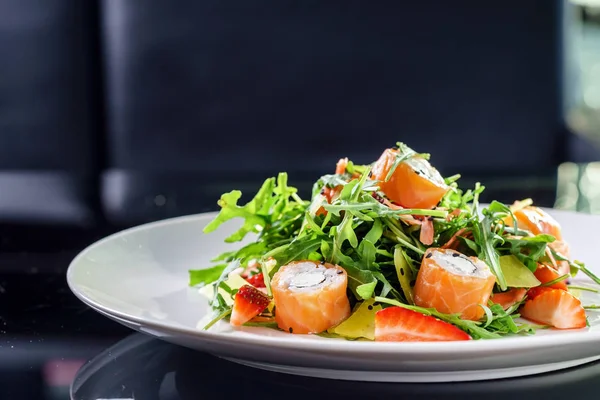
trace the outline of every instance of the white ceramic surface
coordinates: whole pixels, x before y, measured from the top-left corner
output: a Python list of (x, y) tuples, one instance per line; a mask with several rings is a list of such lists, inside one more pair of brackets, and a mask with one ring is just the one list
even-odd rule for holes
[[(209, 235), (202, 234), (203, 227), (214, 217), (215, 212), (147, 224), (112, 235), (88, 247), (73, 260), (67, 272), (68, 284), (77, 297), (97, 311), (133, 329), (188, 347), (203, 350), (231, 360), (255, 367), (288, 373), (326, 378), (377, 381), (461, 381), (491, 379), (533, 374), (570, 367), (600, 358), (600, 313), (589, 312), (592, 328), (569, 331), (543, 331), (533, 336), (459, 342), (409, 343), (356, 342), (305, 335), (294, 335), (265, 328), (245, 328), (235, 331), (225, 322), (217, 324), (208, 332), (199, 329), (210, 313), (206, 298), (199, 294), (197, 289), (188, 287), (188, 270), (209, 267), (211, 257), (240, 244), (224, 244), (223, 239), (239, 226), (239, 221), (231, 221)], [(597, 234), (600, 217), (555, 210), (547, 210), (562, 224), (564, 236), (571, 246), (573, 256), (583, 261), (595, 272), (600, 272), (600, 262), (596, 255), (600, 246), (600, 238)], [(600, 303), (600, 295), (585, 293), (584, 303)]]

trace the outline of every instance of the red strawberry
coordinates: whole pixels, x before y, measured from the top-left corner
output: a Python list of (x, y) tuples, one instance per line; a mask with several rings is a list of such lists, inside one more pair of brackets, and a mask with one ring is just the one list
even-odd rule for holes
[(469, 335), (455, 326), (430, 316), (400, 307), (389, 307), (376, 313), (375, 318), (375, 341), (408, 341), (417, 342), (471, 340)]
[(527, 292), (527, 300), (532, 300), (539, 295), (548, 291), (554, 290), (555, 288), (543, 286), (537, 286), (539, 287), (534, 287), (529, 289)]
[[(561, 276), (556, 270), (548, 266), (541, 264), (539, 264), (534, 274), (539, 281), (543, 284), (557, 279)], [(562, 280), (549, 286), (550, 287), (558, 289), (567, 290), (566, 280)]]
[(539, 288), (534, 294), (533, 299), (527, 300), (520, 312), (521, 316), (534, 322), (552, 326), (561, 329), (574, 329), (586, 327), (586, 314), (580, 300), (567, 291), (559, 289), (543, 288)]
[(259, 273), (246, 278), (246, 281), (252, 285), (257, 288), (262, 288), (266, 287), (264, 282), (263, 273)]
[(249, 285), (245, 285), (240, 288), (235, 296), (234, 303), (230, 319), (230, 323), (234, 326), (240, 326), (247, 322), (262, 312), (270, 303), (269, 297), (254, 287)]

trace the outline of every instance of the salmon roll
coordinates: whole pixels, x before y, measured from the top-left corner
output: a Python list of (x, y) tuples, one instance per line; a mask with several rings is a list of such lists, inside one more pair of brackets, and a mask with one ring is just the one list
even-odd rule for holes
[(424, 255), (414, 288), (414, 300), (416, 305), (428, 308), (434, 308), (440, 312), (450, 314), (460, 314), (461, 319), (478, 320), (484, 316), (484, 309), (478, 305), (487, 305), (493, 289), (496, 279), (486, 264), (476, 257), (468, 257), (457, 251), (450, 249), (428, 248)]
[[(569, 258), (569, 246), (563, 239), (561, 226), (553, 217), (539, 207), (531, 206), (527, 206), (513, 212), (518, 224), (519, 228), (524, 229), (535, 235), (542, 234), (548, 234), (553, 236), (556, 240), (549, 244), (550, 247), (564, 256)], [(570, 274), (569, 263), (565, 261), (557, 261), (556, 267), (560, 275)], [(512, 218), (508, 217), (504, 220), (508, 225), (513, 226)]]
[(320, 333), (340, 323), (349, 317), (351, 312), (350, 304), (347, 295), (347, 274), (344, 269), (336, 265), (326, 264), (310, 261), (295, 261), (280, 268), (273, 277), (271, 285), (275, 306), (275, 319), (279, 328), (290, 333), (299, 334)]
[[(562, 241), (562, 236), (561, 227), (555, 219), (539, 207), (531, 206), (527, 206), (513, 212), (519, 226), (519, 228), (527, 230), (535, 235), (542, 234), (548, 234), (554, 236), (557, 241)], [(512, 218), (508, 217), (507, 222), (512, 225)]]
[(385, 180), (391, 169), (398, 155), (398, 149), (386, 149), (374, 165), (372, 171), (373, 179), (380, 181), (379, 187), (390, 200), (405, 208), (417, 208), (430, 209), (435, 207), (450, 189), (439, 172), (425, 159), (418, 156), (414, 156), (400, 163), (393, 172), (389, 180)]

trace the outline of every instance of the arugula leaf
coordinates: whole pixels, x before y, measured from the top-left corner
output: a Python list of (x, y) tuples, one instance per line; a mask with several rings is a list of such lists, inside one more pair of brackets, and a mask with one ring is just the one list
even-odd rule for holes
[[(496, 245), (504, 241), (502, 237), (496, 234), (492, 229), (496, 218), (493, 214), (493, 211), (488, 212), (484, 208), (483, 212), (484, 216), (482, 220), (477, 219), (473, 226), (474, 241), (478, 246), (480, 250), (478, 256), (487, 263), (491, 270), (497, 278), (497, 283), (503, 291), (507, 289), (507, 284), (499, 262), (499, 255), (495, 249)], [(476, 216), (478, 212), (478, 195), (476, 194), (473, 200), (473, 212)], [(476, 183), (476, 191), (481, 186)]]
[(257, 226), (264, 227), (267, 221), (264, 216), (256, 213), (261, 209), (264, 208), (268, 201), (268, 197), (273, 192), (275, 185), (275, 178), (269, 178), (263, 184), (253, 199), (244, 206), (239, 206), (237, 203), (242, 196), (242, 192), (238, 190), (234, 190), (228, 193), (223, 194), (218, 202), (221, 209), (218, 214), (204, 229), (204, 233), (209, 233), (214, 231), (222, 224), (234, 218), (240, 217), (245, 219), (244, 225), (236, 232), (224, 240), (228, 243), (240, 241), (249, 233), (254, 232), (258, 233)]
[(228, 308), (230, 309), (226, 309), (217, 315), (203, 327), (203, 330), (207, 330), (219, 321), (225, 318), (231, 314), (232, 313), (232, 309)]
[(400, 299), (401, 297), (400, 293), (394, 288), (388, 280), (381, 272), (377, 271), (373, 271), (372, 273), (375, 278), (380, 281), (383, 285), (382, 289), (379, 296), (386, 297), (390, 292), (395, 299)]
[(237, 204), (242, 195), (241, 191), (236, 190), (223, 194), (218, 202), (221, 209), (217, 215), (204, 229), (204, 233), (211, 233), (224, 223), (235, 218), (242, 218), (245, 222), (240, 229), (224, 240), (229, 243), (243, 240), (248, 233), (260, 233), (259, 240), (263, 239), (264, 235), (281, 233), (289, 238), (289, 227), (294, 229), (302, 223), (301, 218), (309, 204), (298, 197), (296, 188), (287, 185), (287, 173), (279, 173), (277, 180), (273, 177), (266, 179), (254, 197), (249, 202), (242, 206)]
[(561, 261), (565, 261), (569, 262), (570, 267), (571, 271), (571, 275), (574, 277), (578, 270), (584, 273), (589, 277), (596, 283), (600, 285), (600, 278), (586, 267), (585, 264), (577, 260), (573, 261), (551, 248), (551, 251), (556, 260)]
[(378, 218), (374, 219), (373, 224), (371, 228), (366, 235), (365, 234), (364, 240), (366, 240), (373, 244), (377, 243), (380, 239), (383, 233), (383, 227), (381, 221), (381, 219)]
[(366, 300), (372, 297), (376, 286), (378, 281), (374, 281), (372, 282), (360, 285), (356, 287), (356, 292), (360, 298)]
[[(367, 290), (372, 287), (367, 285), (376, 285), (377, 281), (372, 272), (367, 270), (363, 270), (356, 267), (352, 265), (341, 265), (346, 270), (348, 278), (348, 286), (358, 300), (364, 299), (362, 295), (366, 295), (368, 294)], [(362, 286), (361, 293), (358, 292), (358, 288)], [(366, 298), (372, 297), (372, 294)]]
[(514, 319), (518, 317), (518, 315), (511, 314), (521, 305), (519, 303), (514, 305), (508, 310), (505, 311), (500, 305), (496, 304), (491, 305), (488, 310), (492, 313), (492, 318), (487, 327), (488, 330), (501, 335), (516, 334), (530, 334), (534, 333), (536, 328), (544, 328), (544, 326), (539, 326), (528, 324), (517, 324)]
[(211, 283), (216, 281), (221, 275), (223, 271), (227, 266), (227, 264), (220, 264), (210, 268), (198, 270), (189, 270), (189, 286), (194, 286), (202, 284), (202, 285)]
[(342, 246), (347, 239), (350, 244), (354, 248), (358, 246), (358, 240), (355, 232), (352, 225), (353, 221), (352, 215), (348, 212), (344, 217), (341, 224), (337, 228), (337, 245)]
[(359, 254), (360, 260), (363, 265), (366, 269), (371, 269), (371, 267), (375, 263), (376, 257), (376, 249), (374, 245), (369, 240), (365, 238), (361, 242), (357, 249)]
[(223, 269), (219, 278), (215, 281), (214, 286), (214, 296), (211, 302), (211, 304), (214, 308), (223, 310), (228, 308), (222, 297), (219, 292), (219, 288), (221, 288), (230, 273), (240, 267), (239, 260), (235, 260), (230, 263)]
[(467, 238), (461, 236), (460, 238), (459, 236), (459, 240), (463, 241), (469, 248), (470, 249), (477, 254), (481, 251), (479, 245), (473, 241)]
[[(306, 236), (296, 239), (290, 243), (277, 248), (264, 255), (264, 259), (267, 259), (271, 257), (277, 261), (277, 266), (285, 265), (293, 261), (304, 260), (308, 259), (309, 255), (321, 247), (322, 243), (322, 239), (318, 238), (307, 238)], [(273, 269), (270, 274), (274, 274), (277, 270)]]
[[(552, 242), (554, 240), (553, 236), (547, 235), (538, 235), (533, 237), (525, 237), (517, 239), (511, 238), (505, 238), (505, 243), (509, 245), (508, 253), (514, 255), (533, 272), (537, 269), (537, 265), (541, 258), (545, 256), (547, 244)], [(502, 247), (500, 250), (504, 250)]]

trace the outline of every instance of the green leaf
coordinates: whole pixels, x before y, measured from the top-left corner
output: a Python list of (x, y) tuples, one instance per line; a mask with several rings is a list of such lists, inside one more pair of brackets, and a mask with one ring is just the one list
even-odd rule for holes
[(457, 181), (461, 178), (461, 176), (460, 174), (456, 174), (449, 177), (444, 178), (446, 185), (449, 185)]
[(516, 239), (509, 238), (505, 239), (505, 242), (510, 245), (509, 252), (517, 257), (533, 272), (537, 267), (537, 262), (546, 255), (546, 249), (548, 240), (553, 241), (553, 237), (549, 235), (539, 235), (532, 237), (528, 237)]
[(347, 183), (342, 176), (335, 174), (328, 174), (321, 177), (320, 180), (325, 186), (332, 188), (334, 188), (338, 186), (345, 186)]
[(366, 300), (372, 297), (377, 283), (378, 282), (374, 281), (369, 283), (368, 283), (360, 285), (361, 286), (356, 287), (356, 292), (360, 298)]
[(367, 234), (365, 236), (364, 240), (366, 240), (373, 244), (378, 242), (381, 237), (383, 233), (383, 228), (382, 224), (381, 219), (378, 218), (374, 219), (373, 224), (371, 228)]
[(310, 213), (306, 213), (304, 219), (305, 217), (305, 222), (306, 226), (310, 228), (313, 232), (321, 235), (325, 235), (325, 234), (322, 229), (314, 220), (311, 216)]
[(321, 253), (323, 256), (325, 260), (332, 260), (332, 247), (331, 243), (325, 240), (322, 240), (321, 243), (320, 247)]
[(420, 243), (419, 241), (413, 241), (413, 238), (407, 235), (400, 227), (397, 221), (387, 217), (384, 221), (390, 232), (386, 232), (388, 238), (390, 238), (395, 242), (401, 245), (406, 248), (410, 249), (419, 254), (422, 255), (426, 252), (422, 248), (418, 247)]
[(502, 214), (507, 215), (511, 214), (510, 208), (504, 204), (495, 200), (493, 200), (487, 208), (487, 210), (493, 214), (499, 213)]
[(266, 179), (261, 187), (253, 198), (244, 207), (237, 204), (242, 195), (241, 191), (236, 190), (223, 194), (218, 202), (221, 209), (217, 215), (204, 229), (204, 233), (210, 233), (214, 231), (222, 224), (234, 218), (240, 218), (244, 220), (243, 226), (224, 241), (228, 243), (240, 241), (249, 233), (255, 233), (259, 234), (258, 242), (263, 244), (267, 248), (271, 248), (272, 239), (280, 240), (284, 238), (289, 241), (292, 233), (302, 226), (302, 217), (309, 204), (301, 199), (297, 194), (297, 189), (287, 185), (287, 173), (281, 173), (277, 175), (277, 180), (273, 177)]
[(354, 266), (356, 264), (352, 258), (344, 254), (342, 251), (341, 245), (337, 242), (339, 241), (334, 236), (333, 241), (331, 257), (332, 263), (342, 266), (347, 267)]
[(547, 234), (537, 234), (539, 235), (528, 237), (524, 237), (520, 240), (527, 242), (547, 243), (551, 243), (555, 241), (556, 240), (554, 236)]
[(359, 254), (361, 263), (362, 263), (365, 269), (370, 269), (375, 262), (376, 256), (376, 249), (374, 245), (370, 241), (365, 238), (361, 242), (357, 250)]
[(371, 169), (369, 166), (368, 170), (364, 171), (361, 176), (357, 183), (352, 189), (350, 200), (355, 203), (359, 198), (361, 194), (361, 189), (364, 190), (364, 187)]
[(518, 258), (513, 255), (507, 255), (499, 257), (499, 262), (508, 287), (514, 287), (527, 288), (539, 286), (541, 283), (535, 276)]
[[(348, 286), (359, 301), (360, 300), (363, 299), (356, 289), (362, 285), (374, 284), (376, 285), (377, 281), (372, 272), (367, 270), (362, 270), (352, 265), (337, 264), (342, 266), (346, 270), (348, 278)], [(363, 291), (364, 289), (360, 290)]]
[(240, 190), (234, 190), (228, 193), (223, 194), (218, 202), (221, 209), (217, 215), (204, 229), (204, 233), (209, 233), (215, 231), (220, 225), (229, 220), (240, 217), (245, 220), (244, 224), (240, 229), (225, 240), (228, 243), (239, 241), (243, 239), (249, 232), (258, 232), (256, 226), (264, 227), (267, 224), (265, 218), (257, 213), (268, 201), (275, 187), (275, 178), (268, 178), (263, 184), (253, 199), (243, 206), (239, 206), (237, 203), (242, 194)]
[[(507, 290), (507, 284), (499, 263), (499, 256), (495, 248), (497, 241), (504, 240), (492, 231), (492, 220), (489, 216), (485, 216), (482, 221), (476, 221), (473, 226), (474, 241), (479, 246), (480, 250), (478, 255), (480, 259), (484, 260), (496, 277), (497, 285), (503, 290)], [(474, 212), (472, 213), (477, 214), (477, 205), (478, 199), (476, 195), (473, 202)]]
[(210, 268), (198, 270), (189, 270), (189, 285), (194, 286), (202, 284), (207, 284), (212, 283), (219, 279), (224, 269), (226, 268), (227, 264), (221, 264)]
[(337, 228), (337, 244), (341, 247), (346, 240), (347, 240), (354, 249), (358, 246), (358, 240), (355, 232), (352, 226), (352, 218), (351, 214), (346, 214), (341, 224)]
[(211, 328), (216, 323), (230, 315), (232, 311), (232, 309), (228, 308), (223, 311), (217, 315), (203, 327), (203, 330), (207, 330)]
[(340, 193), (339, 199), (343, 201), (346, 200), (346, 201), (351, 199), (354, 188), (358, 186), (360, 181), (356, 180), (352, 180), (346, 184), (345, 185)]
[(359, 219), (362, 221), (367, 222), (372, 222), (373, 220), (373, 218), (366, 214), (365, 214), (358, 210), (346, 210), (346, 212)]
[(470, 249), (476, 253), (479, 253), (480, 251), (480, 247), (473, 241), (469, 239), (462, 236), (461, 237), (460, 235), (459, 240), (462, 240)]
[(445, 218), (448, 214), (448, 212), (444, 210), (430, 209), (392, 209), (380, 203), (371, 196), (365, 196), (356, 203), (347, 201), (331, 204), (323, 204), (324, 209), (336, 215), (339, 215), (341, 211), (360, 211), (365, 212), (374, 211), (379, 217), (388, 216), (413, 215), (440, 217), (441, 218)]
[(265, 259), (272, 257), (276, 260), (279, 266), (288, 264), (290, 261), (307, 260), (310, 254), (320, 248), (322, 244), (322, 239), (318, 238), (311, 239), (307, 239), (307, 235), (295, 240), (288, 244), (278, 248), (264, 255)]
[(219, 290), (224, 282), (228, 279), (229, 273), (240, 267), (239, 260), (233, 260), (222, 270), (221, 274), (214, 284), (214, 295), (211, 304), (214, 308), (222, 310), (229, 306), (225, 303)]
[(382, 273), (378, 271), (373, 271), (372, 273), (375, 278), (380, 281), (383, 285), (380, 295), (380, 296), (384, 297), (391, 293), (393, 297), (397, 299), (401, 298), (401, 297), (400, 293), (396, 290)]

